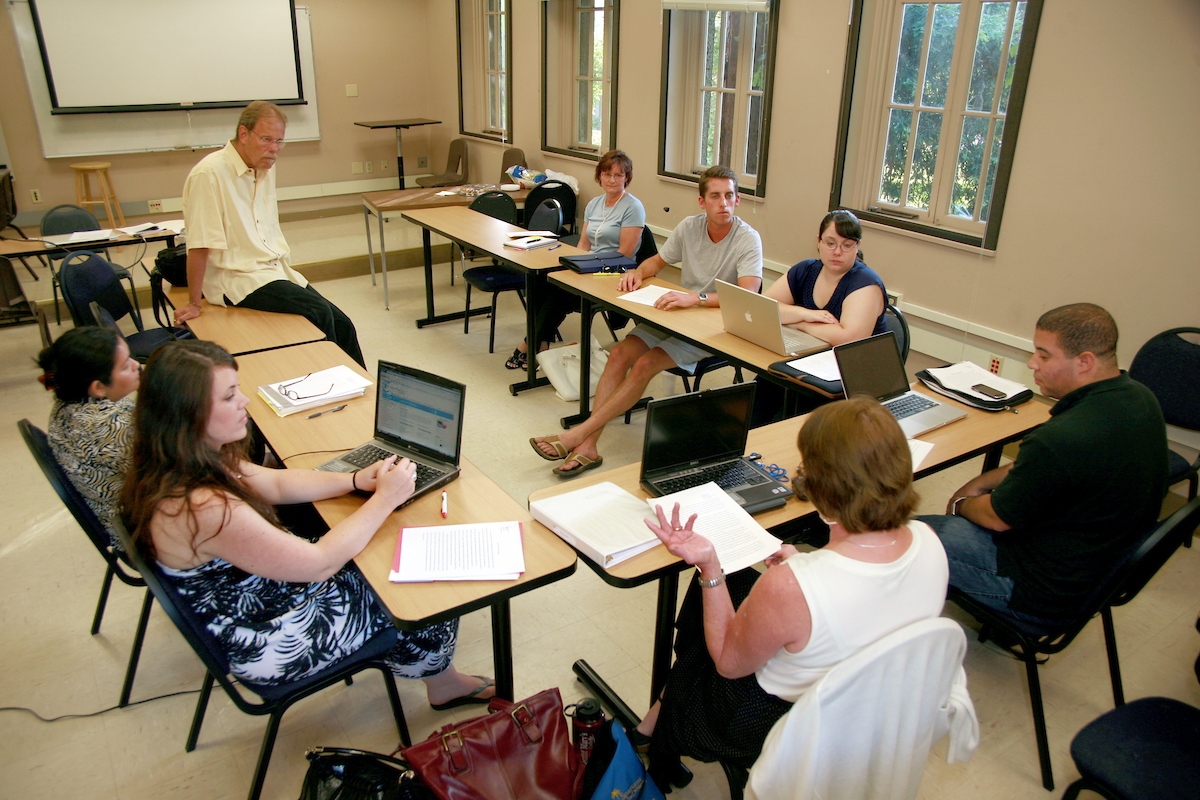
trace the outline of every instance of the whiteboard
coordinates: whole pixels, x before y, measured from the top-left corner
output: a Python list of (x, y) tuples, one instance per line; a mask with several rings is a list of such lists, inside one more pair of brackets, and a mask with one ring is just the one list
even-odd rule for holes
[[(24, 0), (10, 0), (9, 9), (17, 39), (44, 158), (94, 156), (124, 153), (202, 149), (222, 146), (234, 136), (238, 113), (236, 108), (54, 115), (28, 2)], [(310, 14), (308, 7), (296, 6), (296, 19), (301, 61), (301, 72), (306, 100), (305, 105), (289, 105), (283, 108), (289, 119), (286, 136), (289, 141), (319, 140), (320, 136)], [(182, 33), (172, 30), (165, 19), (159, 19), (162, 24), (155, 37), (165, 47)], [(103, 58), (105, 50), (120, 47), (121, 41), (97, 40), (91, 58)], [(218, 47), (227, 70), (238, 69), (238, 56)], [(145, 70), (147, 80), (154, 78), (154, 71)]]

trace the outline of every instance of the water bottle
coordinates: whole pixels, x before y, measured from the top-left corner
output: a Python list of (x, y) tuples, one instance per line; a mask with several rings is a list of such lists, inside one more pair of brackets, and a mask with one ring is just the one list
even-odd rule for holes
[(586, 765), (597, 741), (597, 737), (604, 721), (605, 717), (599, 702), (592, 698), (587, 698), (567, 708), (575, 710), (572, 716), (572, 737), (576, 751), (582, 765)]

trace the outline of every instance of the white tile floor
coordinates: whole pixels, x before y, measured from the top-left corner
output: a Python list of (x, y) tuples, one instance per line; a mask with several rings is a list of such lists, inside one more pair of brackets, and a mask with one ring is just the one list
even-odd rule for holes
[[(117, 585), (113, 590), (101, 634), (87, 633), (103, 570), (101, 562), (31, 461), (15, 429), (23, 416), (44, 427), (49, 403), (31, 359), (40, 347), (35, 327), (0, 329), (0, 444), (11, 457), (0, 478), (7, 485), (1, 513), (11, 522), (0, 534), (0, 706), (28, 706), (46, 717), (91, 714), (115, 705), (142, 593)], [(222, 696), (213, 696), (197, 750), (182, 751), (196, 696), (188, 693), (94, 716), (43, 723), (22, 712), (0, 712), (0, 796), (19, 798), (239, 798), (246, 795), (264, 722), (241, 714)], [(325, 282), (319, 288), (355, 319), (369, 366), (381, 356), (442, 373), (469, 384), (465, 454), (520, 503), (533, 490), (554, 482), (548, 464), (528, 451), (527, 437), (557, 431), (557, 418), (573, 410), (546, 388), (512, 397), (506, 388), (515, 377), (502, 363), (524, 330), (519, 305), (511, 295), (501, 299), (496, 354), (487, 354), (487, 321), (476, 321), (467, 337), (456, 323), (417, 330), (412, 320), (424, 315), (421, 270), (392, 272), (392, 310), (384, 311), (381, 291), (365, 276)], [(965, 663), (981, 727), (981, 744), (971, 763), (946, 765), (944, 742), (929, 759), (920, 798), (1055, 798), (1076, 775), (1067, 747), (1077, 730), (1112, 705), (1100, 626), (1093, 623), (1068, 650), (1041, 668), (1058, 791), (1048, 794), (1041, 787), (1022, 664), (973, 641)], [(623, 591), (609, 587), (582, 564), (572, 578), (523, 596), (513, 603), (516, 691), (520, 697), (557, 685), (568, 703), (582, 695), (570, 667), (575, 659), (588, 658), (639, 713), (647, 705), (654, 602), (653, 585)], [(1180, 551), (1137, 600), (1115, 612), (1127, 698), (1161, 694), (1200, 705), (1200, 693), (1190, 668), (1200, 646), (1194, 623), (1200, 607), (1200, 548)], [(318, 744), (390, 751), (397, 739), (379, 680), (367, 674), (352, 687), (338, 686), (299, 704), (285, 715), (263, 797), (296, 798), (306, 765), (303, 749)], [(204, 670), (169, 621), (154, 610), (134, 691), (135, 701), (197, 688)], [(350, 249), (364, 252), (360, 216), (287, 224), (298, 263), (334, 258)], [(489, 617), (482, 611), (464, 617), (456, 662), (465, 672), (491, 673)], [(401, 691), (410, 728), (416, 738), (475, 711), (432, 712), (419, 685), (402, 683)], [(612, 424), (600, 445), (608, 465), (635, 462), (641, 447), (641, 421), (636, 415), (632, 425)], [(981, 467), (978, 460), (919, 483), (925, 512), (938, 511), (951, 491)], [(696, 780), (675, 798), (721, 798), (728, 794), (717, 767), (695, 763)], [(462, 283), (449, 287), (446, 266), (437, 267), (439, 310), (462, 306)], [(402, 223), (390, 223), (389, 244), (398, 248), (420, 242)], [(717, 373), (710, 386), (731, 380), (733, 375)], [(654, 394), (671, 391), (656, 383)]]

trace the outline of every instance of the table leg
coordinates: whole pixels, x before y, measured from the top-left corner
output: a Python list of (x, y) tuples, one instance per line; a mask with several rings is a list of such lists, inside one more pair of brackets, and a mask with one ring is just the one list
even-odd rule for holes
[(363, 207), (364, 219), (366, 230), (366, 236), (368, 251), (369, 265), (372, 283), (372, 287), (376, 285), (375, 270), (375, 265), (372, 247), (372, 237), (370, 227), (370, 212), (368, 206), (364, 203)]
[(549, 381), (547, 377), (536, 378), (536, 354), (541, 342), (535, 343), (536, 336), (535, 327), (535, 314), (546, 279), (544, 273), (532, 271), (525, 271), (526, 328), (527, 332), (526, 337), (528, 355), (526, 380), (510, 384), (510, 392), (514, 397), (521, 391), (547, 385)]
[(514, 681), (512, 657), (511, 613), (510, 602), (506, 599), (495, 603), (491, 607), (493, 648), (496, 689), (496, 696), (514, 701)]
[(380, 260), (382, 280), (385, 299), (385, 310), (390, 310), (390, 299), (388, 287), (386, 256), (386, 246), (384, 230), (384, 215), (381, 211), (379, 215), (379, 232), (381, 248), (381, 256)]
[(561, 418), (560, 424), (563, 429), (569, 429), (573, 426), (587, 420), (590, 415), (590, 346), (592, 325), (594, 310), (592, 302), (585, 296), (581, 296), (581, 350), (579, 387), (580, 385), (579, 410), (578, 414)]
[(432, 252), (431, 233), (428, 228), (422, 228), (422, 235), (425, 277), (426, 319), (417, 321), (418, 329), (426, 324), (431, 324), (435, 319), (434, 296), (433, 291)]
[(406, 188), (405, 181), (404, 169), (402, 151), (402, 140), (401, 136), (402, 132), (402, 127), (396, 127), (397, 156), (397, 168), (399, 179), (399, 187), (402, 191)]
[(989, 448), (985, 454), (983, 469), (985, 473), (998, 467), (1003, 451), (1003, 445), (996, 444)]

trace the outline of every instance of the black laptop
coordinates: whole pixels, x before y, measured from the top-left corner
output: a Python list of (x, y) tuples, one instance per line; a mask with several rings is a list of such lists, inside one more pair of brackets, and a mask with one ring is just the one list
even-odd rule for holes
[(648, 404), (642, 462), (641, 485), (650, 494), (661, 496), (714, 481), (751, 515), (783, 505), (793, 493), (787, 485), (773, 478), (744, 456), (755, 389), (755, 383), (743, 383), (652, 401)]
[(465, 385), (420, 370), (381, 360), (378, 367), (374, 440), (317, 467), (321, 471), (352, 472), (395, 454), (408, 458), (417, 466), (416, 487), (410, 501), (448, 483), (458, 477), (465, 401)]

